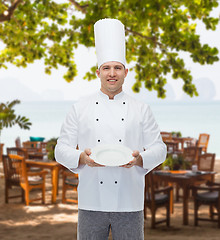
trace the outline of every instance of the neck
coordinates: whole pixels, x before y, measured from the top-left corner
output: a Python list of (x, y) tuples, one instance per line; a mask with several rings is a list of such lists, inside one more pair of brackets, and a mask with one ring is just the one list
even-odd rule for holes
[(120, 90), (116, 92), (111, 92), (113, 93), (109, 92), (104, 91), (101, 87), (100, 91), (108, 96), (110, 100), (113, 100), (115, 96), (122, 92), (122, 89), (120, 89)]

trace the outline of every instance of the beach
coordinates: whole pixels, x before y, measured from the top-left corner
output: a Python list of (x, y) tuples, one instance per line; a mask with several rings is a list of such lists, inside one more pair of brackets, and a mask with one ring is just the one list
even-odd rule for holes
[[(51, 204), (51, 184), (50, 173), (47, 177), (46, 188), (46, 204), (42, 205), (41, 203), (31, 203), (30, 206), (25, 206), (20, 199), (11, 199), (9, 204), (4, 204), (4, 178), (2, 164), (0, 162), (0, 235), (2, 240), (10, 240), (17, 239), (26, 240), (30, 239), (35, 240), (39, 239), (68, 240), (76, 240), (78, 211), (77, 204), (70, 203), (66, 204), (62, 204), (61, 200), (62, 192), (62, 178), (59, 182), (59, 193), (57, 199), (56, 204)], [(199, 227), (194, 227), (193, 206), (193, 202), (190, 198), (189, 209), (189, 225), (186, 226), (182, 225), (182, 204), (181, 200), (177, 203), (174, 204), (174, 212), (171, 216), (171, 222), (170, 227), (167, 228), (164, 223), (159, 225), (158, 224), (155, 230), (150, 228), (151, 219), (149, 209), (148, 212), (148, 217), (145, 223), (145, 239), (150, 240), (155, 240), (163, 238), (165, 240), (182, 240), (186, 239), (199, 240), (207, 239), (212, 240), (218, 240), (220, 235), (220, 230), (215, 222), (199, 222)], [(220, 159), (215, 161), (215, 171), (218, 172), (215, 177), (216, 182), (220, 182)], [(157, 217), (164, 216), (166, 211), (163, 209), (157, 211)], [(204, 214), (208, 214), (208, 208), (206, 207), (200, 209)], [(77, 198), (76, 193), (71, 192), (67, 193), (74, 195), (74, 198)], [(109, 240), (112, 239), (110, 235)]]
[[(218, 158), (220, 158), (220, 150), (219, 146), (220, 138), (220, 124), (219, 126), (220, 118), (220, 101), (207, 102), (203, 103), (197, 102), (170, 102), (162, 101), (158, 103), (149, 103), (157, 122), (160, 127), (161, 131), (172, 132), (174, 131), (181, 132), (182, 137), (190, 137), (198, 139), (200, 133), (206, 133), (210, 135), (208, 150), (209, 153), (215, 153)], [(1, 132), (1, 137), (0, 142), (4, 144), (4, 150), (6, 153), (6, 148), (15, 146), (15, 139), (20, 136), (21, 142), (28, 141), (30, 137), (44, 137), (46, 142), (52, 138), (57, 138), (60, 134), (60, 130), (63, 122), (64, 122), (66, 115), (70, 110), (73, 103), (72, 101), (60, 101), (58, 102), (23, 102), (15, 108), (16, 111), (19, 115), (28, 117), (32, 123), (31, 129), (27, 130), (21, 129), (17, 126), (13, 126), (12, 128), (3, 129)]]

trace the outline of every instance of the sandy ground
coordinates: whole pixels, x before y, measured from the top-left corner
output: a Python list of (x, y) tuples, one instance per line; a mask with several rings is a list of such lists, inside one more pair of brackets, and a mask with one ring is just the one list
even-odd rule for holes
[[(20, 202), (20, 199), (11, 199), (9, 204), (4, 204), (4, 178), (2, 170), (2, 163), (0, 163), (0, 238), (3, 240), (13, 240), (15, 239), (26, 240), (30, 239), (35, 240), (41, 239), (66, 240), (76, 240), (77, 218), (77, 204), (62, 204), (61, 201), (62, 187), (61, 189), (62, 179), (60, 182), (59, 194), (56, 204), (51, 204), (51, 193), (50, 174), (47, 178), (46, 191), (46, 204), (42, 205), (39, 203), (33, 203), (29, 206), (26, 206)], [(171, 216), (171, 226), (168, 228), (163, 224), (158, 225), (156, 229), (152, 230), (150, 227), (150, 214), (148, 210), (148, 218), (145, 222), (145, 239), (152, 240), (162, 239), (165, 240), (181, 240), (185, 239), (190, 240), (201, 240), (205, 239), (214, 240), (220, 239), (220, 229), (217, 228), (217, 224), (212, 222), (200, 222), (198, 227), (194, 227), (193, 218), (193, 203), (190, 199), (189, 209), (189, 225), (185, 226), (182, 225), (182, 205), (181, 201), (174, 204), (174, 212)], [(216, 160), (215, 171), (219, 172), (216, 176), (216, 181), (220, 182), (220, 164), (220, 160)], [(164, 216), (165, 212), (164, 210), (158, 210), (158, 217)], [(201, 212), (208, 215), (208, 209), (206, 208), (201, 208)], [(112, 239), (110, 235), (109, 239)]]

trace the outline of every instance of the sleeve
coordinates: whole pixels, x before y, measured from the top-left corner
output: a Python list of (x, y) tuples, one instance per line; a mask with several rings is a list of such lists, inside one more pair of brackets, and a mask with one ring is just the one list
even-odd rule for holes
[(167, 152), (167, 148), (163, 141), (161, 136), (159, 127), (155, 120), (152, 112), (149, 106), (147, 106), (144, 111), (143, 120), (143, 146), (145, 150), (139, 154), (142, 156), (143, 160), (143, 168), (147, 170), (148, 173), (150, 171), (165, 161)]
[(55, 155), (56, 161), (74, 172), (78, 172), (81, 166), (79, 168), (79, 158), (82, 151), (75, 149), (77, 148), (78, 136), (78, 123), (76, 111), (74, 105), (73, 107), (67, 116), (63, 124), (61, 129), (60, 136), (57, 141), (57, 144), (55, 148)]

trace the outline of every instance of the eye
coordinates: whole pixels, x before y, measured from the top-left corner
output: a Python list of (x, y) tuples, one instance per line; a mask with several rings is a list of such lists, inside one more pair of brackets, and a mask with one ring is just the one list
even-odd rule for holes
[(116, 71), (117, 70), (121, 70), (123, 68), (120, 66), (115, 66)]
[(102, 70), (108, 70), (110, 68), (107, 66), (102, 68), (104, 69)]

